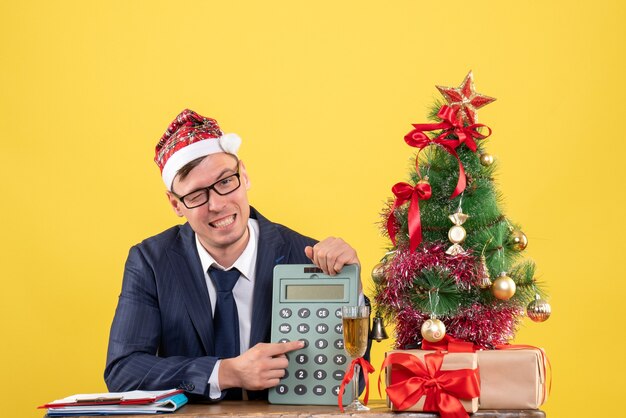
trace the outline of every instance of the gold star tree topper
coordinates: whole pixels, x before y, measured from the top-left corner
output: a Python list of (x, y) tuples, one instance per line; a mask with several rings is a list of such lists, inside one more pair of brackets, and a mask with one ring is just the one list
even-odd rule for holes
[(465, 78), (461, 85), (457, 88), (440, 86), (436, 86), (446, 100), (448, 104), (455, 112), (458, 118), (469, 124), (474, 124), (477, 120), (476, 110), (496, 100), (496, 99), (476, 92), (475, 90), (472, 71), (470, 71)]

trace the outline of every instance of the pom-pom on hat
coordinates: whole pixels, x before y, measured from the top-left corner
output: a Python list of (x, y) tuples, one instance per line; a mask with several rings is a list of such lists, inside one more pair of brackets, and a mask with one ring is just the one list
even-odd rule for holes
[(240, 137), (232, 133), (223, 134), (216, 120), (202, 116), (191, 110), (185, 109), (174, 120), (163, 135), (156, 147), (154, 160), (160, 168), (162, 177), (168, 191), (171, 191), (172, 183), (179, 170), (188, 163), (198, 158), (216, 153), (224, 152), (236, 155), (241, 143)]

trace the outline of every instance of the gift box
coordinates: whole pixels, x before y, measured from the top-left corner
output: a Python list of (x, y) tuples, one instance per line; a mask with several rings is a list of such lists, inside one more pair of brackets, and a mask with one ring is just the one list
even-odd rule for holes
[(478, 373), (478, 358), (476, 353), (449, 353), (420, 350), (395, 350), (387, 353), (382, 368), (386, 369), (387, 401), (388, 407), (395, 411), (426, 411), (439, 412), (442, 417), (451, 416), (456, 416), (464, 411), (472, 413), (477, 411), (480, 391), (480, 385)]
[(537, 409), (547, 400), (546, 369), (546, 360), (545, 353), (537, 348), (505, 348), (494, 350), (483, 350), (477, 352), (480, 375), (481, 390), (479, 404), (481, 409)]

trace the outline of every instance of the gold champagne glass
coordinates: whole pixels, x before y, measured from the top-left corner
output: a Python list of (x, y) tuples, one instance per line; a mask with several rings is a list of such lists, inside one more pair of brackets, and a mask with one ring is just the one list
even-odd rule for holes
[[(369, 306), (342, 306), (343, 332), (344, 348), (348, 355), (354, 360), (363, 356), (367, 350), (369, 327)], [(360, 402), (358, 398), (360, 367), (357, 363), (354, 368), (352, 402), (344, 408), (345, 410), (358, 411), (365, 411), (370, 409)]]

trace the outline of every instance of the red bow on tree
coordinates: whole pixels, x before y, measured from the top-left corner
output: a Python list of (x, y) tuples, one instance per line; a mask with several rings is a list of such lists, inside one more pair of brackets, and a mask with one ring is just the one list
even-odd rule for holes
[[(437, 115), (443, 121), (435, 124), (413, 124), (414, 129), (404, 137), (406, 143), (411, 146), (422, 149), (431, 144), (439, 144), (449, 153), (455, 157), (459, 163), (459, 177), (454, 191), (450, 198), (454, 198), (464, 191), (466, 184), (466, 178), (463, 166), (456, 152), (456, 148), (464, 143), (472, 152), (476, 152), (477, 146), (475, 139), (484, 139), (491, 135), (491, 129), (485, 125), (476, 123), (466, 126), (460, 118), (457, 118), (457, 112), (451, 107), (443, 105)], [(444, 130), (438, 136), (432, 139), (423, 132), (428, 131), (439, 130), (440, 129)], [(489, 130), (487, 135), (482, 134), (477, 130), (481, 127), (485, 127)], [(453, 135), (457, 138), (448, 138), (449, 135)], [(416, 157), (416, 167), (418, 162)]]
[[(418, 357), (405, 353), (391, 353), (382, 364), (381, 369), (389, 365), (406, 368), (412, 376), (405, 380), (389, 385), (386, 389), (388, 397), (398, 410), (405, 410), (418, 402), (425, 395), (424, 411), (438, 411), (442, 418), (467, 418), (468, 416), (459, 399), (471, 399), (480, 396), (480, 385), (477, 369), (464, 369), (444, 371), (440, 370), (443, 362), (444, 354), (440, 352), (425, 354), (423, 363)], [(379, 393), (380, 391), (380, 376), (379, 378)]]
[(395, 209), (410, 200), (408, 214), (408, 226), (410, 242), (410, 251), (414, 252), (422, 240), (421, 223), (419, 207), (419, 200), (429, 200), (433, 192), (430, 185), (427, 181), (420, 181), (414, 186), (403, 182), (395, 184), (392, 188), (392, 191), (396, 197), (395, 201), (387, 221), (387, 228), (390, 238), (395, 246), (396, 240)]

